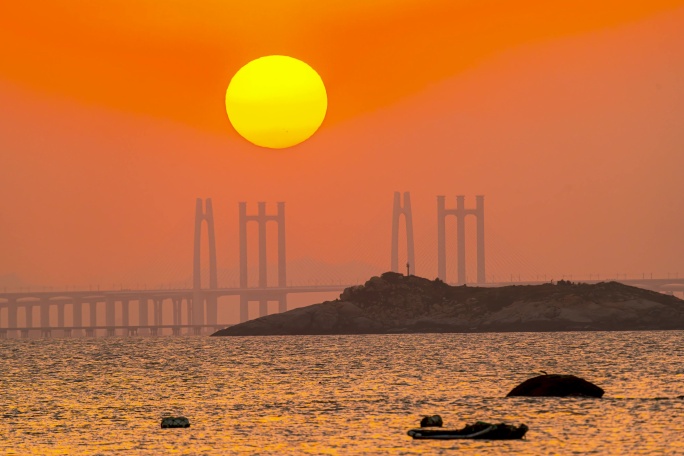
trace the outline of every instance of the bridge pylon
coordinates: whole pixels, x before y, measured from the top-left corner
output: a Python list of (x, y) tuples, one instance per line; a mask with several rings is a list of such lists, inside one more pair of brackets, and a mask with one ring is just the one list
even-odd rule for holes
[[(277, 242), (278, 288), (286, 288), (285, 202), (277, 202), (277, 213), (273, 215), (266, 215), (266, 202), (258, 202), (258, 211), (256, 215), (247, 215), (247, 202), (239, 202), (239, 238), (240, 248), (239, 252), (240, 262), (240, 288), (248, 289), (247, 222), (256, 222), (258, 226), (258, 272), (259, 276), (258, 287), (263, 288), (268, 287), (267, 272), (267, 236), (266, 223), (275, 222), (278, 228)], [(248, 306), (251, 293), (242, 293), (240, 297), (240, 322), (248, 321)], [(268, 295), (256, 296), (259, 303), (259, 316), (267, 315)], [(279, 304), (279, 312), (287, 311), (287, 295), (284, 291), (277, 296)]]
[(454, 215), (457, 219), (457, 265), (458, 283), (462, 284), (466, 283), (465, 218), (469, 215), (475, 215), (477, 222), (476, 234), (477, 240), (476, 252), (477, 258), (477, 283), (486, 283), (485, 268), (484, 227), (484, 196), (480, 195), (476, 196), (476, 209), (465, 209), (465, 196), (460, 195), (456, 197), (457, 205), (455, 209), (446, 209), (445, 204), (445, 196), (437, 196), (437, 202), (438, 218), (437, 222), (438, 226), (438, 276), (441, 280), (446, 281), (446, 238), (445, 229), (447, 216)]
[(192, 319), (191, 325), (204, 325), (205, 321), (214, 326), (217, 321), (217, 296), (211, 292), (207, 293), (202, 290), (201, 271), (201, 251), (202, 223), (206, 221), (207, 227), (209, 254), (209, 290), (216, 290), (218, 286), (217, 282), (217, 268), (215, 234), (212, 202), (211, 198), (207, 198), (204, 202), (204, 209), (202, 199), (197, 197), (196, 201), (194, 243), (193, 282)]
[(395, 272), (399, 272), (399, 231), (400, 219), (402, 215), (404, 216), (406, 235), (407, 247), (407, 272), (413, 271), (415, 276), (415, 257), (412, 214), (411, 207), (410, 192), (403, 192), (403, 205), (401, 199), (402, 196), (400, 192), (394, 192), (392, 232), (391, 259), (391, 271)]

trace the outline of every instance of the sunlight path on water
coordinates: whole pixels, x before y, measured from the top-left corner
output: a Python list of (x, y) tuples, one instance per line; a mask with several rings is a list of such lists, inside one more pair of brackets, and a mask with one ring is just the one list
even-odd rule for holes
[[(409, 335), (233, 338), (148, 338), (0, 340), (0, 414), (0, 454), (389, 454), (450, 454), (456, 449), (482, 454), (684, 454), (684, 398), (684, 344), (684, 332), (663, 332), (457, 334)], [(413, 441), (405, 434), (425, 414), (438, 414), (450, 428), (479, 420), (527, 424), (530, 430), (525, 441)], [(504, 398), (512, 386), (542, 371), (577, 374), (605, 388), (604, 399)], [(160, 419), (166, 415), (184, 415), (190, 419), (190, 429), (160, 430)]]

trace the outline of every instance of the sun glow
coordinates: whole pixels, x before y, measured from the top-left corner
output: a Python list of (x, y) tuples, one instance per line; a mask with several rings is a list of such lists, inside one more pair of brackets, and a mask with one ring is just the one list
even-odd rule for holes
[(243, 66), (232, 78), (226, 92), (226, 108), (229, 119), (236, 131), (243, 137), (254, 144), (263, 147), (279, 149), (293, 146), (304, 141), (314, 134), (323, 122), (327, 108), (327, 94), (322, 80), (313, 68), (301, 61), (290, 57), (274, 55), (259, 58)]

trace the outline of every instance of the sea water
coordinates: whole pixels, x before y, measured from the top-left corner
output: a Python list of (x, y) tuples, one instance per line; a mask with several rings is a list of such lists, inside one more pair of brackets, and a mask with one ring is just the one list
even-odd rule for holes
[[(684, 358), (684, 331), (664, 332), (587, 332), (393, 335), (284, 337), (189, 337), (87, 338), (0, 341), (0, 454), (30, 455), (162, 454), (341, 454), (486, 454), (684, 454), (684, 398)], [(478, 421), (529, 425), (524, 441), (414, 441), (405, 434), (426, 414), (440, 414), (448, 428)], [(596, 383), (606, 391), (604, 398), (505, 398), (514, 385), (541, 372), (574, 374)], [(160, 429), (161, 418), (168, 415), (188, 417), (192, 427), (185, 429)]]

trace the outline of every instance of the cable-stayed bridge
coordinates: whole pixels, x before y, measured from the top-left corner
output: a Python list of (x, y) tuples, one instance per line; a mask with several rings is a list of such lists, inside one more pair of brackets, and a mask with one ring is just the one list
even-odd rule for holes
[[(265, 202), (258, 203), (256, 213), (248, 214), (246, 202), (239, 203), (239, 286), (219, 287), (212, 199), (196, 199), (192, 288), (83, 290), (68, 290), (52, 291), (24, 290), (0, 292), (0, 338), (61, 335), (68, 336), (122, 335), (203, 334), (227, 326), (218, 322), (219, 298), (229, 296), (239, 297), (240, 322), (249, 319), (249, 302), (259, 302), (259, 316), (267, 315), (269, 302), (278, 302), (278, 312), (287, 311), (287, 296), (292, 294), (338, 292), (357, 283), (322, 283), (303, 285), (288, 284), (287, 277), (285, 215), (285, 203), (277, 203), (274, 215), (267, 213)], [(439, 195), (437, 225), (437, 277), (448, 283), (446, 217), (455, 217), (457, 225), (456, 247), (457, 275), (456, 285), (500, 286), (509, 285), (531, 285), (549, 282), (544, 278), (525, 280), (511, 276), (509, 280), (485, 281), (484, 197), (477, 195), (475, 208), (466, 209), (464, 196), (456, 196), (456, 208), (447, 209), (445, 197)], [(416, 265), (410, 193), (394, 194), (390, 264), (393, 271), (414, 274)], [(615, 280), (626, 284), (668, 293), (684, 292), (684, 278), (620, 277), (555, 277), (561, 279), (592, 283)], [(476, 218), (476, 282), (467, 281), (465, 248), (466, 234), (465, 221), (470, 215)], [(277, 285), (268, 286), (267, 241), (267, 223), (275, 223), (277, 227)], [(258, 231), (257, 286), (249, 286), (247, 223), (256, 223)], [(208, 238), (209, 256), (208, 287), (202, 288), (201, 245), (204, 223)], [(399, 265), (399, 230), (401, 216), (405, 223), (407, 264)]]

